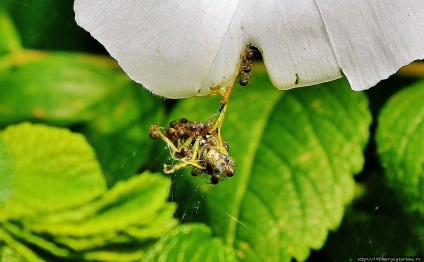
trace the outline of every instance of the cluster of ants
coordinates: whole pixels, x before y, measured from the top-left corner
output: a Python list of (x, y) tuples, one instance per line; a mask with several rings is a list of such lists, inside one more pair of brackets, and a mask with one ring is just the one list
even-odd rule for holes
[(245, 52), (242, 58), (241, 69), (239, 83), (241, 86), (245, 86), (249, 84), (248, 83), (250, 79), (250, 73), (253, 62), (255, 55), (254, 56), (254, 51), (252, 48), (248, 48)]
[[(232, 90), (230, 86), (222, 95), (224, 96), (219, 109), (220, 115), (216, 122), (210, 120), (206, 123), (194, 121), (189, 121), (185, 118), (176, 121), (172, 121), (169, 125), (169, 128), (162, 128), (152, 124), (150, 131), (150, 138), (155, 139), (160, 138), (167, 143), (172, 158), (178, 160), (178, 164), (172, 166), (164, 165), (164, 172), (168, 174), (185, 167), (189, 166), (193, 167), (191, 174), (197, 176), (204, 174), (211, 176), (210, 180), (211, 184), (216, 184), (224, 177), (230, 177), (234, 176), (235, 172), (234, 168), (235, 164), (233, 159), (228, 154), (229, 150), (229, 146), (221, 137), (221, 128), (225, 114), (228, 100)], [(254, 50), (248, 46), (241, 59), (241, 63), (239, 71), (239, 85), (246, 86), (250, 79), (250, 72), (254, 57)]]
[(216, 184), (221, 180), (222, 176), (231, 177), (235, 175), (233, 159), (228, 156), (229, 147), (226, 142), (220, 139), (219, 128), (215, 126), (212, 120), (206, 123), (188, 121), (186, 118), (182, 118), (178, 121), (172, 121), (167, 129), (161, 131), (157, 125), (152, 125), (150, 131), (150, 138), (155, 139), (160, 137), (167, 143), (173, 158), (177, 159), (181, 162), (170, 169), (164, 164), (164, 173), (172, 173), (177, 170), (184, 167), (189, 166), (193, 167), (191, 174), (195, 176), (206, 174), (211, 176), (210, 180), (211, 184)]

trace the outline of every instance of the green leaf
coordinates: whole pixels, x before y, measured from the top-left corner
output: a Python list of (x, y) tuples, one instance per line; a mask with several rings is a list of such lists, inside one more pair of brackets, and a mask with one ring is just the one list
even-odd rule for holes
[(18, 254), (12, 248), (8, 247), (10, 246), (0, 247), (0, 261), (15, 262), (28, 262), (23, 257)]
[(160, 239), (147, 253), (142, 261), (212, 261), (216, 262), (227, 261), (236, 261), (235, 253), (231, 248), (224, 246), (220, 239), (212, 237), (209, 228), (203, 225), (197, 224), (192, 224), (190, 225), (182, 225)]
[[(173, 218), (173, 214), (175, 210), (175, 205), (166, 202), (169, 193), (170, 181), (163, 177), (146, 173), (140, 176), (136, 176), (126, 181), (121, 181), (114, 187), (100, 198), (85, 206), (80, 209), (70, 213), (65, 211), (65, 215), (61, 214), (55, 214), (45, 217), (38, 217), (31, 219), (25, 220), (26, 226), (38, 233), (42, 232), (54, 235), (64, 235), (78, 237), (83, 237), (101, 234), (111, 234), (116, 231), (120, 232), (124, 232), (132, 227), (148, 227), (156, 224), (156, 217), (161, 216), (164, 211), (167, 219), (162, 219), (164, 230), (168, 231), (175, 226), (176, 222)], [(82, 215), (77, 213), (82, 211)]]
[(113, 249), (98, 250), (94, 250), (87, 252), (83, 254), (83, 261), (88, 261), (121, 262), (127, 262), (140, 261), (145, 253), (143, 250), (136, 246), (126, 248), (120, 247), (115, 250)]
[(122, 73), (118, 73), (109, 60), (82, 55), (78, 55), (70, 53), (50, 53), (24, 50), (10, 55), (0, 62), (0, 125), (6, 125), (28, 120), (35, 120), (54, 125), (68, 125), (87, 122), (93, 120), (96, 115), (96, 105), (100, 104), (111, 91), (110, 90), (127, 84), (129, 80)]
[(2, 7), (0, 5), (0, 56), (1, 56), (19, 49), (21, 48), (21, 45), (19, 36), (13, 23), (8, 15)]
[(424, 81), (421, 81), (395, 94), (384, 107), (379, 117), (376, 139), (380, 159), (385, 168), (388, 182), (396, 191), (404, 204), (406, 209), (412, 211), (418, 211), (424, 216), (424, 168), (424, 138)]
[(131, 227), (126, 228), (124, 232), (133, 239), (136, 239), (140, 241), (144, 241), (145, 239), (154, 238), (158, 238), (169, 232), (173, 228), (177, 225), (177, 220), (171, 219), (175, 213), (175, 205), (171, 205), (167, 208), (165, 208), (158, 213), (154, 220), (154, 222), (147, 226), (139, 225)]
[(0, 224), (0, 239), (22, 256), (30, 260), (36, 260), (40, 261), (47, 258), (82, 260), (107, 261), (131, 261), (140, 260), (156, 239), (172, 230), (177, 225), (177, 220), (173, 218), (176, 206), (166, 201), (169, 193), (170, 181), (166, 178), (146, 172), (141, 175), (135, 176), (127, 181), (122, 181), (108, 191), (104, 193), (102, 197), (94, 199), (90, 202), (78, 207), (47, 214), (38, 214), (12, 221), (5, 221)]
[(135, 241), (128, 236), (116, 231), (112, 232), (104, 233), (87, 237), (77, 237), (65, 235), (53, 235), (54, 242), (61, 246), (65, 246), (70, 249), (74, 250), (76, 252), (82, 252), (93, 249), (101, 247), (107, 247), (110, 245), (114, 245), (124, 243), (130, 243)]
[(139, 85), (132, 82), (117, 66), (112, 60), (101, 57), (68, 53), (51, 53), (30, 51), (26, 50), (14, 53), (0, 62), (0, 125), (6, 125), (23, 121), (34, 121), (63, 126), (74, 126), (76, 130), (83, 133), (96, 150), (100, 164), (107, 174), (109, 185), (113, 185), (118, 180), (128, 178), (138, 171), (142, 165), (148, 163), (152, 144), (148, 136), (149, 125), (163, 116), (164, 106), (163, 100), (153, 96)]
[(27, 246), (35, 246), (40, 249), (42, 249), (51, 254), (60, 257), (66, 257), (70, 255), (70, 251), (64, 248), (59, 247), (54, 243), (44, 238), (33, 233), (10, 222), (1, 223), (1, 227), (9, 233), (13, 238), (21, 243), (23, 243)]
[(0, 156), (6, 156), (0, 163), (0, 179), (2, 183), (0, 195), (0, 220), (50, 212), (55, 212), (84, 204), (101, 195), (106, 189), (105, 182), (93, 151), (82, 135), (76, 134), (64, 129), (25, 123), (9, 127), (0, 133)]
[[(299, 260), (307, 259), (310, 248), (318, 249), (323, 245), (329, 230), (336, 229), (342, 218), (345, 205), (351, 201), (354, 188), (353, 174), (360, 172), (364, 161), (362, 151), (368, 139), (371, 117), (367, 107), (367, 100), (364, 94), (352, 92), (345, 79), (309, 88), (303, 88), (285, 92), (274, 89), (263, 69), (256, 68), (247, 88), (236, 88), (230, 99), (223, 128), (223, 138), (227, 140), (236, 163), (236, 176), (220, 182), (217, 186), (203, 184), (198, 190), (199, 181), (197, 177), (187, 180), (176, 176), (175, 195), (186, 199), (199, 191), (205, 197), (193, 206), (183, 205), (189, 201), (180, 201), (180, 216), (190, 217), (189, 210), (197, 215), (199, 220), (209, 223), (216, 235), (222, 237), (225, 243), (235, 247), (238, 255), (249, 261), (289, 261), (293, 257)], [(217, 112), (219, 105), (219, 98), (194, 98), (183, 101), (177, 106), (170, 119), (185, 117), (191, 120), (207, 121), (207, 117)]]
[[(7, 146), (4, 141), (0, 138), (0, 203), (3, 203), (7, 201), (8, 197), (11, 195), (12, 191), (12, 186), (10, 176), (13, 172), (13, 157), (10, 156), (7, 151)], [(1, 209), (2, 204), (0, 204), (0, 211)], [(0, 212), (0, 214), (0, 219), (2, 216)]]
[(40, 262), (45, 261), (29, 248), (23, 244), (16, 240), (5, 230), (1, 227), (0, 228), (0, 239), (2, 239), (8, 246), (12, 250), (6, 250), (9, 251), (5, 254), (4, 255), (3, 253), (1, 258), (4, 259), (6, 255), (7, 258), (11, 257), (11, 259), (5, 261), (21, 261), (20, 258), (25, 258), (21, 260), (23, 261)]

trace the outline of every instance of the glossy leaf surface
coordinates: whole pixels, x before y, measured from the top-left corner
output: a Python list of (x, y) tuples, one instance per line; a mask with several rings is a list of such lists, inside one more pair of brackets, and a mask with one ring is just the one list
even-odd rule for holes
[(380, 158), (387, 171), (387, 179), (390, 185), (398, 191), (400, 196), (407, 204), (406, 209), (418, 211), (424, 216), (424, 169), (423, 171), (424, 162), (424, 82), (421, 81), (394, 95), (385, 106), (380, 115), (378, 129), (376, 137)]
[(50, 212), (55, 212), (87, 203), (105, 192), (106, 186), (101, 170), (95, 158), (94, 152), (82, 135), (72, 133), (62, 129), (27, 123), (15, 126), (11, 126), (0, 133), (0, 155), (4, 156), (1, 161), (0, 174), (1, 187), (0, 198), (0, 219), (11, 218)]
[(203, 225), (194, 224), (190, 225), (183, 225), (178, 227), (160, 239), (147, 253), (142, 262), (159, 261), (211, 261), (224, 262), (237, 261), (233, 250), (223, 245), (221, 241), (217, 238), (212, 237), (210, 229)]
[[(187, 188), (191, 188), (191, 193), (199, 191), (206, 196), (198, 205), (190, 206), (183, 200), (181, 211), (194, 208), (193, 213), (200, 212), (195, 217), (210, 224), (215, 233), (224, 239), (224, 243), (234, 246), (243, 257), (250, 261), (289, 261), (293, 255), (301, 261), (308, 256), (310, 248), (318, 249), (323, 245), (329, 230), (335, 229), (341, 221), (345, 205), (352, 200), (354, 185), (353, 175), (361, 171), (364, 161), (362, 151), (367, 141), (369, 133), (368, 129), (371, 119), (364, 94), (351, 92), (345, 79), (304, 90), (297, 90), (283, 92), (273, 89), (263, 70), (255, 69), (255, 74), (247, 88), (236, 88), (230, 100), (222, 134), (230, 146), (230, 153), (236, 161), (236, 175), (221, 182), (217, 185), (205, 185), (197, 178), (184, 179), (176, 175), (175, 193), (183, 195), (183, 199), (189, 197)], [(219, 101), (205, 103), (202, 97), (181, 102), (169, 120), (185, 117), (191, 120), (206, 121), (205, 116), (217, 112)], [(190, 213), (184, 212), (185, 216), (190, 217)]]

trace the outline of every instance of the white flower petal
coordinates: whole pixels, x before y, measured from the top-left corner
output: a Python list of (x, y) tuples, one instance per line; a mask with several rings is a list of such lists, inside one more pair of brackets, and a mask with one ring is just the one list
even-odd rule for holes
[(232, 46), (226, 50), (233, 52), (231, 61), (231, 54), (225, 54), (229, 56), (221, 67), (226, 69), (225, 74), (216, 74), (209, 72), (217, 53), (220, 49), (233, 15), (238, 5), (238, 1), (221, 0), (207, 1), (157, 1), (123, 0), (119, 1), (103, 0), (76, 0), (74, 6), (77, 22), (103, 44), (113, 57), (117, 59), (120, 65), (131, 78), (154, 93), (165, 97), (176, 98), (208, 94), (211, 86), (223, 84), (229, 85), (232, 81), (239, 62), (240, 53)]
[(251, 43), (261, 50), (268, 73), (275, 86), (281, 89), (286, 89), (295, 87), (311, 85), (335, 79), (341, 77), (341, 71), (334, 54), (318, 9), (313, 0), (299, 0), (293, 1), (271, 0), (266, 1), (258, 0), (252, 0), (240, 7), (242, 26), (246, 32), (249, 41), (244, 44)]
[(408, 64), (414, 60), (424, 58), (424, 0), (351, 0), (347, 1), (333, 0), (316, 0), (336, 55), (338, 63), (347, 77), (353, 89), (358, 91), (370, 88), (381, 80), (385, 79), (394, 73), (401, 67)]
[(87, 30), (102, 43), (130, 77), (154, 93), (169, 98), (177, 98), (208, 94), (213, 87), (227, 87), (233, 83), (240, 61), (241, 54), (247, 45), (253, 44), (262, 51), (266, 67), (273, 82), (280, 89), (309, 85), (340, 78), (342, 69), (355, 90), (367, 89), (393, 73), (402, 66), (416, 59), (424, 58), (424, 0), (362, 0), (350, 1), (336, 0), (225, 0), (204, 1), (171, 0), (165, 1), (129, 0), (114, 1), (104, 0), (76, 0), (74, 5), (77, 23)]

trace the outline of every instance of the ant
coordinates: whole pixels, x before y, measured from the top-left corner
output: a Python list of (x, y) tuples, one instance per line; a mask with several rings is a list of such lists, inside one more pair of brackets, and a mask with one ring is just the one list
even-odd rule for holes
[[(219, 91), (223, 97), (219, 111), (219, 116), (216, 121), (210, 120), (205, 123), (194, 121), (190, 121), (185, 118), (170, 122), (169, 128), (161, 128), (156, 125), (152, 125), (150, 129), (150, 137), (153, 139), (161, 138), (168, 146), (172, 158), (180, 162), (172, 166), (164, 164), (164, 173), (169, 174), (186, 167), (191, 166), (192, 168), (191, 175), (196, 176), (204, 174), (211, 176), (210, 180), (211, 184), (216, 184), (224, 177), (231, 177), (235, 175), (235, 162), (229, 155), (229, 145), (221, 138), (221, 129), (225, 115), (229, 98), (233, 88), (232, 86), (223, 91)], [(241, 77), (238, 83), (242, 86), (246, 86), (250, 78), (250, 73), (254, 56), (254, 50), (248, 46), (241, 58), (241, 63), (237, 75)]]

